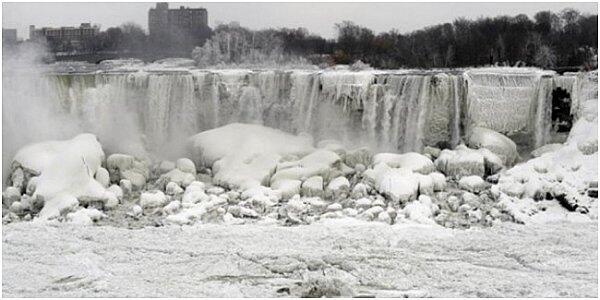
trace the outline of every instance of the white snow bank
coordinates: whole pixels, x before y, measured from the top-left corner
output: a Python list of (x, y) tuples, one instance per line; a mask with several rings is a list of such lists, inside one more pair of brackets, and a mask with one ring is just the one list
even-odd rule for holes
[[(598, 183), (598, 161), (597, 142), (598, 130), (597, 105), (585, 104), (581, 106), (586, 109), (574, 125), (565, 144), (560, 147), (552, 146), (552, 148), (542, 152), (540, 156), (523, 163), (517, 165), (501, 174), (498, 184), (501, 193), (511, 197), (530, 199), (540, 199), (548, 193), (557, 198), (563, 198), (571, 209), (576, 209), (580, 207), (585, 210), (589, 209), (593, 200), (585, 193), (592, 183)], [(582, 148), (582, 144), (591, 144), (594, 146)], [(587, 102), (597, 102), (596, 98)], [(513, 201), (505, 200), (506, 203), (515, 202), (513, 198)]]
[(306, 154), (314, 150), (312, 146), (312, 138), (308, 136), (295, 136), (276, 129), (266, 127), (259, 125), (234, 123), (222, 127), (202, 132), (190, 138), (195, 162), (205, 166), (212, 166), (214, 183), (221, 185), (247, 188), (262, 184), (267, 184), (270, 177), (281, 158), (285, 156)]

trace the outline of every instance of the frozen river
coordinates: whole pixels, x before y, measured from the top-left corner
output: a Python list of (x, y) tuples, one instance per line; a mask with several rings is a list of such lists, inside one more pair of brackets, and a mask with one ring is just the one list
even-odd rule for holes
[(306, 289), (307, 278), (337, 278), (346, 285), (338, 289), (345, 296), (422, 297), (598, 297), (598, 255), (597, 222), (532, 225), (501, 224), (490, 229), (455, 230), (433, 227), (338, 221), (295, 227), (284, 227), (269, 225), (204, 225), (189, 227), (151, 227), (135, 230), (105, 226), (81, 227), (65, 224), (44, 227), (27, 221), (3, 226), (3, 269), (2, 296), (7, 297), (113, 297), (208, 296), (249, 297), (300, 296)]

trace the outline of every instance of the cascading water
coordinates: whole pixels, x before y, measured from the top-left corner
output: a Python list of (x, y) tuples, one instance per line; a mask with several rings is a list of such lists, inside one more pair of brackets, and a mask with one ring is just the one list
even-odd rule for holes
[(235, 122), (254, 123), (281, 129), (293, 133), (308, 132), (318, 140), (333, 138), (355, 147), (368, 146), (379, 151), (420, 151), (426, 145), (449, 147), (457, 145), (472, 126), (483, 126), (506, 134), (523, 133), (533, 138), (535, 147), (545, 144), (550, 129), (551, 91), (556, 86), (569, 86), (570, 90), (577, 90), (577, 80), (565, 79), (552, 73), (533, 69), (493, 69), (470, 69), (464, 72), (373, 71), (351, 72), (347, 71), (269, 70), (203, 70), (147, 71), (114, 73), (104, 72), (93, 74), (53, 74), (45, 76), (43, 81), (53, 102), (59, 103), (64, 112), (78, 120), (83, 130), (97, 134), (109, 152), (125, 152), (140, 155), (145, 151), (163, 157), (176, 157), (182, 154), (186, 138), (198, 132)]

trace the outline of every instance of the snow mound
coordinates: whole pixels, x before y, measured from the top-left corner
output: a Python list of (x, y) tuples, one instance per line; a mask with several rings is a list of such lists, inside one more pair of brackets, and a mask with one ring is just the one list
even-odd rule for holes
[[(566, 142), (559, 147), (553, 145), (543, 151), (539, 151), (539, 156), (528, 161), (517, 165), (512, 168), (501, 173), (498, 184), (501, 199), (508, 208), (518, 205), (520, 212), (528, 201), (534, 199), (540, 200), (549, 195), (558, 200), (567, 210), (588, 213), (594, 201), (587, 193), (590, 188), (597, 187), (598, 175), (598, 163), (597, 142), (598, 130), (597, 105), (583, 103), (582, 117), (574, 125)], [(582, 149), (581, 144), (590, 143), (594, 145), (588, 149)], [(515, 218), (528, 219), (516, 212)], [(598, 102), (595, 99), (586, 102)], [(524, 199), (522, 204), (518, 198)]]
[(222, 127), (202, 132), (190, 138), (193, 154), (196, 165), (211, 166), (214, 175), (213, 182), (217, 184), (232, 187), (248, 188), (262, 184), (268, 184), (270, 176), (281, 159), (286, 156), (306, 154), (313, 151), (312, 140), (309, 136), (295, 136), (276, 129), (266, 127), (259, 125), (234, 123)]
[[(35, 190), (32, 196), (43, 198), (45, 205), (38, 217), (44, 219), (54, 218), (63, 213), (70, 208), (76, 207), (78, 202), (84, 202), (97, 201), (106, 204), (114, 205), (117, 200), (113, 193), (107, 191), (103, 183), (98, 182), (95, 178), (96, 173), (102, 169), (101, 164), (105, 157), (102, 147), (94, 135), (90, 134), (80, 134), (72, 139), (61, 141), (50, 141), (28, 145), (17, 152), (13, 160), (13, 166), (18, 168), (20, 166), (32, 174), (38, 174), (35, 184)], [(105, 177), (104, 172), (101, 177)]]

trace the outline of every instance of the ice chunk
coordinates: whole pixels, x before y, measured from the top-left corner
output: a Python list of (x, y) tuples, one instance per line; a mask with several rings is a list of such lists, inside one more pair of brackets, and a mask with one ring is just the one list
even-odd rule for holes
[(380, 163), (384, 163), (393, 168), (405, 168), (417, 173), (426, 174), (432, 173), (435, 169), (434, 163), (430, 159), (423, 155), (418, 153), (412, 152), (402, 154), (388, 153), (379, 153), (375, 155), (372, 162), (376, 165)]
[(485, 175), (485, 163), (484, 156), (476, 150), (470, 149), (463, 145), (458, 145), (455, 150), (443, 150), (438, 158), (436, 159), (435, 163), (436, 169), (448, 176), (453, 177), (458, 179), (464, 176), (476, 175), (481, 177)]
[(484, 190), (487, 186), (487, 184), (481, 177), (477, 176), (465, 176), (467, 177), (462, 177), (459, 181), (459, 186), (460, 188), (474, 193), (478, 193)]
[(196, 173), (196, 167), (193, 161), (187, 158), (181, 158), (176, 161), (176, 168), (182, 171), (182, 172), (189, 173), (193, 175), (197, 174)]
[(509, 166), (513, 165), (516, 161), (518, 157), (517, 146), (511, 139), (493, 130), (481, 127), (475, 127), (471, 129), (470, 134), (467, 139), (467, 145), (471, 148), (477, 149), (482, 148), (488, 149), (502, 159), (502, 164)]
[(214, 176), (213, 180), (217, 184), (227, 186), (236, 186), (244, 189), (254, 186), (268, 183), (269, 179), (281, 157), (288, 155), (306, 154), (314, 150), (311, 137), (296, 136), (274, 129), (258, 125), (234, 123), (214, 129), (202, 132), (190, 138), (196, 162), (205, 166), (212, 166)]
[(320, 176), (314, 176), (309, 178), (303, 182), (301, 187), (302, 191), (302, 195), (307, 197), (318, 196), (322, 196), (323, 194), (323, 178)]
[(161, 191), (151, 191), (147, 192), (143, 192), (140, 196), (140, 206), (143, 208), (148, 208), (159, 207), (163, 206), (167, 203), (168, 199), (166, 195)]

